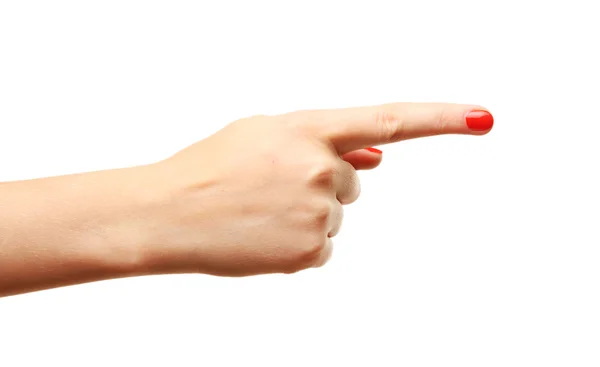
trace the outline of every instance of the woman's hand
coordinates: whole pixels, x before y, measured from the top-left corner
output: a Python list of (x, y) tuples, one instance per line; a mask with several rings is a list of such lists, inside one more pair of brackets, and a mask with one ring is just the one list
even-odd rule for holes
[(440, 134), (484, 134), (490, 130), (493, 122), (490, 114), (475, 106), (444, 104), (392, 104), (374, 107), (324, 111), (306, 111), (277, 116), (259, 116), (236, 121), (212, 136), (189, 147), (164, 161), (144, 166), (4, 183), (0, 183), (0, 296), (106, 279), (153, 274), (195, 272), (227, 276), (238, 276), (267, 273), (289, 273), (325, 264), (332, 252), (332, 239), (340, 230), (343, 213), (342, 205), (356, 201), (360, 190), (356, 169), (375, 168), (381, 161), (380, 151), (366, 148), (407, 139)]
[(144, 262), (152, 272), (197, 272), (228, 276), (238, 276), (268, 273), (289, 273), (325, 264), (332, 253), (332, 239), (340, 230), (343, 214), (343, 205), (353, 203), (359, 197), (360, 187), (356, 170), (374, 168), (381, 162), (381, 154), (375, 149), (366, 148), (408, 139), (441, 134), (460, 134), (483, 135), (492, 128), (492, 116), (479, 106), (444, 104), (421, 104), (405, 103), (362, 108), (322, 111), (303, 111), (277, 116), (260, 116), (243, 119), (232, 123), (214, 135), (187, 148), (170, 158), (151, 166), (155, 182), (149, 183), (157, 196), (135, 229), (142, 239)]

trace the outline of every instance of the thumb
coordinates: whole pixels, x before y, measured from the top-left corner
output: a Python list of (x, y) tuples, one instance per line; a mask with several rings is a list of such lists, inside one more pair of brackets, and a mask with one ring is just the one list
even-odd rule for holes
[(353, 151), (342, 155), (342, 159), (346, 161), (352, 165), (356, 170), (367, 170), (375, 168), (381, 163), (382, 159), (382, 153), (379, 149), (373, 148), (362, 149)]

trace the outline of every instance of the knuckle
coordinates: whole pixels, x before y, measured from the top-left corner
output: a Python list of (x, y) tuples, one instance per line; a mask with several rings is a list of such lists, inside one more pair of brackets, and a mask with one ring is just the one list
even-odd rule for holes
[(333, 188), (335, 180), (335, 178), (338, 173), (338, 171), (334, 164), (330, 162), (325, 162), (318, 165), (310, 172), (308, 181), (311, 186), (322, 188)]
[(330, 235), (334, 236), (335, 235), (340, 231), (344, 218), (344, 212), (343, 208), (340, 208), (335, 214), (335, 220), (334, 225), (332, 231), (330, 231)]
[(328, 237), (331, 238), (335, 237), (340, 231), (342, 227), (343, 224), (344, 214), (343, 208), (340, 208), (335, 214), (335, 219), (332, 226), (330, 226), (330, 229), (328, 233)]
[(435, 129), (437, 133), (441, 134), (446, 132), (450, 130), (450, 126), (451, 127), (449, 122), (450, 120), (448, 115), (448, 111), (442, 108), (439, 109), (439, 110), (435, 112)]
[(402, 140), (404, 137), (404, 122), (398, 115), (398, 114), (386, 109), (382, 109), (375, 114), (375, 123), (378, 127), (381, 134), (381, 140), (385, 142), (396, 142)]
[(338, 191), (338, 200), (344, 205), (353, 203), (357, 200), (360, 194), (361, 189), (360, 184), (360, 180), (358, 174), (355, 170), (350, 163), (345, 162), (347, 166), (346, 168), (346, 173), (342, 184)]
[(332, 213), (332, 209), (330, 204), (326, 202), (318, 202), (312, 205), (311, 212), (311, 227), (317, 230), (317, 232), (321, 232), (328, 224), (330, 220)]
[(321, 253), (326, 249), (327, 243), (327, 239), (325, 236), (321, 236), (320, 238), (309, 241), (303, 246), (299, 254), (298, 263), (304, 266), (311, 266), (321, 257)]
[(335, 209), (330, 199), (320, 198), (301, 204), (295, 207), (295, 210), (290, 212), (291, 218), (297, 222), (300, 230), (307, 234), (313, 234), (322, 235), (328, 227)]
[(313, 267), (322, 259), (323, 253), (327, 247), (327, 239), (323, 238), (323, 236), (318, 237), (314, 236), (315, 237), (305, 239), (301, 245), (297, 246), (290, 260), (285, 267), (281, 271), (287, 274), (292, 274), (308, 268)]

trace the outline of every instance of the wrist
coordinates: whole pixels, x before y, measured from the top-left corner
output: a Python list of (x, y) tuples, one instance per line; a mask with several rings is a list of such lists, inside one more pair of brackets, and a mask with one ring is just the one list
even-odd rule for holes
[(89, 248), (95, 249), (95, 256), (105, 267), (118, 276), (125, 276), (148, 275), (153, 273), (161, 250), (154, 239), (153, 213), (157, 211), (164, 202), (164, 190), (161, 190), (161, 179), (157, 174), (154, 165), (148, 165), (114, 170), (110, 170), (98, 173), (98, 177), (87, 177), (92, 180), (101, 180), (104, 184), (99, 187), (92, 185), (90, 189), (90, 206), (95, 208), (95, 212), (90, 214), (90, 221), (94, 224), (89, 227), (87, 231), (83, 231), (81, 241), (87, 243)]
[(190, 172), (189, 167), (174, 160), (166, 160), (152, 165), (136, 168), (124, 173), (128, 181), (136, 183), (131, 186), (138, 187), (140, 177), (145, 183), (144, 188), (136, 190), (128, 205), (132, 208), (129, 216), (125, 216), (121, 221), (122, 231), (115, 231), (113, 235), (123, 243), (130, 260), (125, 265), (136, 275), (147, 275), (173, 273), (205, 272), (211, 266), (212, 244), (217, 240), (212, 223), (220, 217), (222, 202), (214, 199), (215, 191), (219, 191), (219, 179), (207, 165), (198, 161), (198, 169)]
[(145, 208), (152, 199), (146, 182), (149, 169), (145, 167), (102, 171), (5, 183), (0, 186), (0, 249), (3, 255), (0, 259), (0, 295), (12, 294), (93, 281), (130, 276), (144, 273), (146, 254), (143, 244), (143, 232), (137, 224), (141, 221)]

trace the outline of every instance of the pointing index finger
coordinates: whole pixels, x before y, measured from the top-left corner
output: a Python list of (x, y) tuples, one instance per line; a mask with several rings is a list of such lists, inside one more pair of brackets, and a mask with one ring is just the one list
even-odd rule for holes
[(422, 137), (446, 134), (456, 134), (483, 135), (490, 131), (493, 125), (493, 117), (485, 108), (475, 105), (454, 104), (448, 103), (395, 103), (377, 106), (315, 111), (309, 123), (321, 138), (329, 140), (342, 154), (358, 149)]

